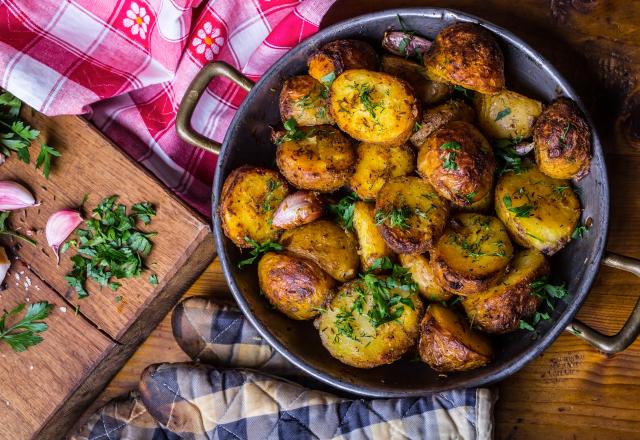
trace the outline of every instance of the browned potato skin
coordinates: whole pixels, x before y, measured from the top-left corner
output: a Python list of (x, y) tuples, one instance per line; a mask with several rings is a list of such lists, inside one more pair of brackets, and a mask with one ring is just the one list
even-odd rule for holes
[(291, 118), (295, 120), (298, 126), (312, 126), (326, 124), (333, 124), (333, 119), (330, 114), (328, 108), (327, 99), (322, 96), (323, 91), (325, 87), (313, 78), (307, 75), (301, 75), (288, 78), (283, 84), (279, 99), (279, 107), (282, 121), (285, 122)]
[(336, 77), (346, 70), (355, 69), (378, 70), (379, 63), (377, 54), (373, 47), (365, 42), (357, 40), (337, 40), (326, 44), (310, 56), (307, 63), (310, 76), (321, 82), (324, 77), (325, 77), (333, 71)]
[(398, 258), (402, 266), (409, 271), (414, 281), (418, 286), (418, 290), (426, 300), (439, 302), (448, 300), (454, 295), (442, 289), (436, 282), (431, 263), (429, 258), (429, 254), (399, 254)]
[(311, 261), (283, 254), (268, 252), (262, 256), (258, 264), (258, 276), (260, 288), (272, 305), (289, 317), (296, 320), (305, 320), (313, 318), (319, 314), (319, 308), (323, 307), (333, 294), (334, 280)]
[(591, 132), (583, 114), (573, 101), (563, 97), (555, 100), (546, 108), (536, 122), (533, 133), (536, 159), (539, 169), (546, 175), (559, 179), (580, 179), (589, 173), (591, 157)]
[(432, 80), (427, 74), (423, 66), (399, 56), (384, 55), (381, 60), (381, 70), (404, 80), (411, 85), (417, 97), (425, 104), (435, 104), (441, 102), (451, 94), (453, 88), (448, 84)]
[[(491, 189), (496, 165), (492, 149), (482, 134), (469, 123), (461, 121), (453, 121), (433, 133), (420, 148), (417, 159), (417, 168), (418, 174), (429, 181), (440, 195), (460, 206), (466, 206), (482, 199)], [(444, 169), (444, 163), (450, 151), (441, 147), (448, 142), (457, 142), (461, 148), (455, 152), (457, 169)], [(467, 197), (472, 193), (474, 197)]]
[(374, 206), (368, 203), (359, 201), (355, 203), (353, 217), (353, 227), (359, 242), (359, 252), (363, 271), (368, 271), (375, 261), (381, 258), (386, 257), (393, 258), (393, 253), (380, 234), (377, 227), (374, 216)]
[(428, 73), (438, 79), (458, 85), (481, 93), (490, 94), (496, 93), (503, 89), (505, 84), (504, 75), (504, 60), (502, 52), (494, 37), (489, 32), (478, 25), (470, 23), (457, 23), (443, 29), (437, 36), (425, 61), (425, 65)]
[(389, 178), (405, 176), (411, 174), (415, 168), (415, 157), (411, 148), (405, 144), (398, 146), (389, 146), (378, 144), (362, 143), (357, 146), (357, 161), (355, 166), (355, 170), (350, 180), (350, 187), (362, 200), (375, 200), (378, 193), (384, 184)]
[(438, 129), (453, 121), (463, 121), (472, 123), (476, 114), (471, 107), (461, 100), (450, 100), (442, 104), (424, 110), (421, 126), (410, 138), (411, 143), (417, 148), (421, 147), (429, 136)]
[(493, 188), (481, 199), (476, 201), (469, 205), (458, 205), (454, 203), (452, 206), (456, 212), (471, 212), (482, 213), (486, 214), (492, 211), (494, 201), (494, 197)]

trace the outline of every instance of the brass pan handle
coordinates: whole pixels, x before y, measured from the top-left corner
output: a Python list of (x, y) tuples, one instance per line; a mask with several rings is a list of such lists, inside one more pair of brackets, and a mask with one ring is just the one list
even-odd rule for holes
[[(617, 334), (610, 336), (605, 335), (585, 324), (577, 320), (567, 326), (565, 330), (581, 338), (604, 353), (611, 354), (617, 353), (624, 350), (636, 340), (640, 333), (640, 298), (639, 298), (631, 314), (622, 328)], [(604, 257), (602, 263), (607, 266), (623, 270), (634, 274), (640, 278), (640, 260), (615, 254), (616, 253), (607, 252)]]
[(200, 98), (212, 79), (219, 76), (227, 78), (249, 93), (255, 83), (227, 63), (218, 61), (210, 63), (204, 66), (191, 82), (186, 91), (180, 104), (176, 119), (176, 127), (178, 135), (182, 140), (195, 146), (218, 155), (220, 152), (221, 144), (200, 134), (194, 130), (191, 124), (191, 120), (193, 113)]

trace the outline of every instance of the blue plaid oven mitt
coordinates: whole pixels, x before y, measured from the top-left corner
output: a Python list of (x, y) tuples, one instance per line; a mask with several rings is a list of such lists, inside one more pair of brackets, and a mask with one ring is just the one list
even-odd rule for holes
[(151, 365), (142, 375), (138, 390), (126, 398), (113, 400), (92, 415), (72, 438), (78, 440), (152, 439), (157, 440), (190, 439), (426, 439), (492, 439), (495, 394), (487, 389), (458, 390), (415, 398), (369, 400), (340, 397), (328, 392), (308, 388), (278, 376), (299, 377), (299, 371), (264, 341), (236, 307), (218, 304), (207, 298), (193, 297), (182, 301), (173, 312), (173, 329), (176, 340), (190, 357), (200, 362)]

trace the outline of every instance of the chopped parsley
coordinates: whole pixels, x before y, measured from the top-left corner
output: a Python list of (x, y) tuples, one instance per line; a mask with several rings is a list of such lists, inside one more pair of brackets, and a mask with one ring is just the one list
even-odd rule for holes
[(347, 230), (353, 230), (353, 219), (355, 203), (361, 199), (354, 193), (352, 193), (342, 198), (337, 204), (331, 204), (328, 206), (329, 212), (336, 216), (342, 224)]
[(409, 224), (407, 222), (408, 218), (415, 212), (410, 208), (405, 206), (398, 208), (394, 208), (389, 211), (381, 210), (376, 210), (375, 215), (375, 220), (376, 224), (381, 224), (388, 220), (390, 227), (395, 228), (399, 228), (405, 230), (409, 228)]
[(320, 78), (320, 82), (328, 89), (332, 84), (336, 77), (335, 71), (333, 71)]
[(270, 178), (267, 182), (267, 191), (264, 198), (262, 205), (262, 209), (265, 214), (274, 210), (273, 201), (277, 201), (274, 196), (274, 191), (281, 186), (281, 183), (277, 181)]
[(45, 301), (41, 301), (29, 305), (25, 314), (20, 320), (11, 325), (6, 324), (7, 318), (11, 317), (18, 314), (23, 311), (25, 307), (24, 303), (18, 305), (9, 311), (5, 311), (0, 318), (0, 341), (6, 343), (16, 352), (23, 352), (28, 348), (38, 344), (44, 340), (40, 334), (48, 329), (48, 325), (42, 321), (48, 316), (54, 305)]
[(454, 94), (455, 97), (462, 99), (472, 104), (474, 103), (475, 99), (475, 92), (469, 89), (467, 89), (461, 86), (453, 86)]
[(422, 124), (420, 122), (416, 121), (414, 125), (413, 130), (414, 133), (419, 131), (422, 127)]
[(369, 113), (374, 120), (378, 118), (377, 117), (376, 110), (382, 108), (383, 110), (383, 106), (381, 102), (376, 103), (372, 101), (371, 93), (374, 89), (373, 85), (367, 84), (357, 84), (356, 86), (358, 91), (360, 102)]
[(530, 283), (529, 286), (532, 290), (532, 294), (542, 299), (544, 311), (536, 311), (530, 323), (521, 319), (519, 323), (519, 328), (531, 331), (535, 331), (535, 327), (542, 321), (550, 319), (549, 313), (553, 310), (555, 306), (553, 300), (563, 299), (567, 294), (567, 290), (564, 284), (558, 285), (549, 284), (546, 276)]
[(498, 164), (498, 175), (501, 175), (512, 170), (515, 174), (519, 174), (522, 170), (522, 157), (518, 155), (514, 146), (521, 142), (523, 138), (520, 135), (515, 138), (510, 140), (508, 139), (500, 139), (493, 142), (493, 148)]
[(250, 253), (250, 257), (240, 261), (237, 265), (239, 269), (247, 265), (253, 264), (261, 255), (267, 252), (272, 251), (280, 251), (284, 248), (282, 245), (276, 242), (267, 241), (267, 242), (261, 244), (250, 238), (245, 235), (244, 240), (252, 246)]
[(564, 149), (567, 145), (566, 144), (566, 137), (569, 131), (572, 127), (572, 124), (569, 122), (563, 129), (563, 131), (560, 136), (559, 139), (559, 146)]
[(460, 151), (462, 148), (459, 142), (453, 141), (448, 142), (444, 142), (439, 148), (444, 151), (443, 168), (450, 170), (457, 170), (458, 166), (456, 162), (456, 158), (457, 156), (456, 151)]
[(535, 207), (530, 204), (525, 204), (518, 207), (512, 207), (512, 201), (510, 195), (505, 195), (503, 198), (503, 202), (508, 211), (514, 213), (516, 217), (530, 217), (532, 211)]
[(575, 229), (573, 232), (571, 237), (573, 240), (582, 239), (586, 233), (589, 229), (589, 227), (585, 224), (579, 224)]
[(465, 197), (467, 204), (471, 205), (473, 202), (473, 200), (476, 196), (477, 195), (476, 192), (472, 192), (468, 194)]
[(498, 121), (509, 115), (511, 113), (511, 109), (509, 107), (505, 107), (504, 109), (497, 113), (496, 118), (495, 116), (495, 121)]
[(555, 194), (560, 195), (560, 196), (564, 194), (564, 191), (571, 188), (570, 186), (563, 186), (557, 185), (553, 187), (553, 191)]
[(315, 133), (315, 127), (308, 130), (303, 130), (299, 129), (296, 121), (294, 118), (290, 118), (283, 124), (286, 132), (283, 136), (279, 137), (276, 142), (278, 144), (289, 141), (301, 140), (311, 136)]

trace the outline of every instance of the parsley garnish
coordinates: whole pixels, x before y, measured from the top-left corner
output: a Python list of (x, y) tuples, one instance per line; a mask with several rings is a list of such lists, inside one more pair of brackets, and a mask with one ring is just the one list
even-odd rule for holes
[(383, 107), (381, 102), (375, 103), (371, 100), (371, 91), (374, 90), (373, 86), (369, 84), (359, 84), (355, 87), (357, 87), (361, 103), (370, 114), (373, 119), (377, 119), (376, 110)]
[(320, 82), (328, 89), (332, 84), (336, 77), (336, 75), (334, 71), (333, 71), (320, 78)]
[(560, 147), (565, 148), (566, 148), (566, 137), (569, 131), (572, 127), (572, 124), (569, 122), (564, 128), (562, 134), (560, 135), (559, 142)]
[(39, 344), (44, 339), (38, 334), (42, 333), (48, 329), (48, 325), (42, 321), (49, 315), (53, 305), (45, 301), (30, 304), (23, 318), (7, 328), (6, 319), (21, 312), (25, 308), (25, 304), (19, 304), (11, 310), (4, 313), (0, 319), (0, 340), (6, 343), (16, 352), (23, 352), (29, 347)]
[(274, 196), (273, 192), (279, 187), (281, 186), (281, 183), (270, 178), (267, 182), (267, 191), (265, 196), (263, 202), (262, 206), (263, 212), (267, 213), (275, 209), (271, 204), (274, 200)]
[(445, 155), (443, 163), (443, 169), (457, 170), (458, 168), (456, 161), (456, 151), (461, 151), (461, 146), (458, 142), (452, 141), (443, 143), (440, 147), (441, 150), (445, 151)]
[(511, 109), (508, 107), (506, 107), (498, 113), (495, 118), (495, 121), (498, 121), (503, 118), (507, 116), (511, 113)]
[(520, 319), (519, 328), (531, 331), (534, 331), (539, 322), (550, 319), (549, 313), (554, 307), (553, 299), (563, 299), (567, 294), (567, 290), (564, 284), (558, 285), (549, 284), (546, 277), (544, 277), (530, 283), (529, 286), (532, 290), (532, 294), (543, 299), (543, 304), (546, 310), (547, 311), (536, 311), (530, 323)]
[(354, 193), (352, 193), (342, 198), (337, 204), (331, 204), (328, 206), (329, 212), (336, 216), (342, 224), (347, 230), (353, 230), (353, 218), (355, 203), (361, 199)]
[(510, 195), (505, 195), (503, 198), (503, 202), (508, 211), (514, 213), (516, 217), (528, 217), (531, 215), (531, 211), (535, 208), (533, 205), (527, 204), (517, 207), (512, 207), (512, 201)]
[(467, 204), (469, 204), (469, 205), (473, 203), (473, 200), (476, 196), (477, 195), (476, 192), (472, 192), (468, 194), (465, 197)]
[(416, 121), (414, 125), (413, 130), (412, 130), (414, 133), (418, 131), (422, 128), (422, 124), (420, 122)]
[(589, 227), (584, 224), (579, 224), (575, 229), (572, 234), (571, 238), (574, 240), (581, 239), (583, 238), (585, 233), (589, 230)]
[(512, 171), (518, 175), (522, 169), (522, 158), (516, 152), (514, 147), (522, 141), (522, 137), (519, 136), (513, 139), (500, 139), (493, 142), (494, 153), (498, 161), (498, 174), (501, 175), (509, 171)]
[(467, 89), (461, 86), (453, 86), (455, 96), (473, 104), (475, 100), (475, 92), (469, 89)]
[(26, 242), (35, 246), (37, 242), (10, 229), (6, 223), (11, 211), (0, 211), (0, 235), (6, 235), (14, 237), (22, 240)]
[(315, 132), (315, 127), (308, 130), (302, 130), (298, 128), (296, 120), (294, 118), (290, 118), (284, 123), (284, 127), (287, 132), (276, 141), (277, 144), (288, 141), (300, 140), (313, 135)]
[(148, 278), (148, 282), (153, 285), (157, 285), (158, 283), (157, 275), (155, 274), (151, 274)]
[(565, 190), (570, 188), (570, 186), (554, 186), (553, 191), (554, 193), (559, 195), (563, 195)]
[(40, 151), (35, 164), (36, 168), (43, 167), (43, 174), (46, 179), (50, 178), (49, 177), (52, 157), (60, 157), (60, 153), (53, 148), (43, 143), (42, 142)]
[(267, 252), (272, 251), (280, 251), (283, 249), (282, 245), (276, 242), (267, 241), (267, 242), (261, 244), (250, 238), (245, 236), (244, 240), (252, 246), (250, 253), (251, 257), (240, 261), (237, 265), (239, 269), (247, 265), (253, 264), (261, 255)]
[(375, 211), (375, 220), (376, 224), (381, 224), (388, 220), (389, 220), (390, 227), (394, 228), (397, 227), (403, 230), (410, 228), (406, 220), (413, 214), (411, 208), (405, 206), (398, 208), (394, 208), (389, 211), (379, 210)]

